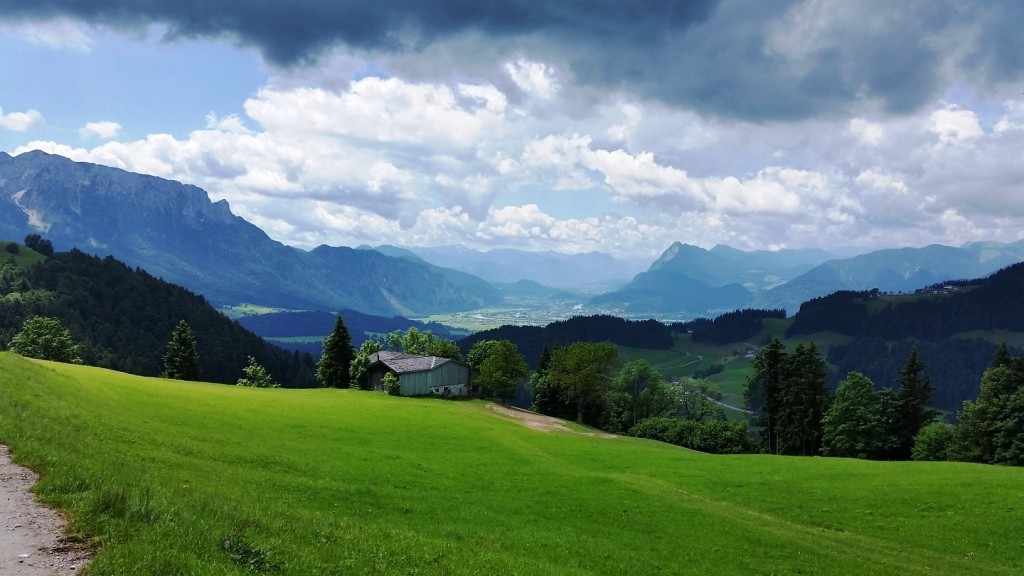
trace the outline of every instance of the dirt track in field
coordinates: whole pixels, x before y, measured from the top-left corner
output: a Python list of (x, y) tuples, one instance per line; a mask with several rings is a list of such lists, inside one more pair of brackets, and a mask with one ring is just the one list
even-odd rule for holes
[(77, 574), (89, 560), (88, 550), (81, 543), (69, 540), (65, 536), (66, 523), (60, 515), (39, 503), (34, 499), (30, 489), (37, 479), (37, 475), (30, 470), (12, 463), (8, 448), (0, 444), (0, 576), (65, 576)]
[(609, 434), (601, 432), (577, 432), (566, 425), (564, 420), (513, 407), (495, 403), (488, 403), (487, 406), (498, 413), (518, 420), (525, 426), (531, 429), (548, 432), (555, 431), (575, 433), (579, 433), (585, 435), (611, 439), (618, 437), (613, 434)]

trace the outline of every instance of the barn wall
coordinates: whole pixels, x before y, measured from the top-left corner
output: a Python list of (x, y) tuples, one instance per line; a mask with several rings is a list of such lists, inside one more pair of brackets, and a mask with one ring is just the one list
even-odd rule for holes
[(400, 374), (399, 378), (401, 383), (401, 392), (402, 396), (424, 395), (432, 393), (432, 389), (445, 387), (464, 388), (469, 382), (469, 367), (455, 362), (448, 362), (429, 371)]

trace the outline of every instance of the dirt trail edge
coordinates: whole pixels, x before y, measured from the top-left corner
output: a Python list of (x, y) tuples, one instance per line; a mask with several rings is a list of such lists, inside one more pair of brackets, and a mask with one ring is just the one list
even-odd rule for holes
[(34, 500), (29, 488), (37, 481), (37, 475), (33, 471), (12, 463), (8, 448), (0, 444), (0, 576), (63, 576), (77, 574), (89, 560), (88, 550), (78, 543), (69, 541), (64, 537), (65, 521), (59, 514)]

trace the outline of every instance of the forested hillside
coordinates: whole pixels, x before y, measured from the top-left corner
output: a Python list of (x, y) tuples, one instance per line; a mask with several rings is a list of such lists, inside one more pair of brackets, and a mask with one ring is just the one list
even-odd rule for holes
[(916, 345), (936, 390), (934, 405), (945, 410), (957, 410), (963, 400), (977, 396), (980, 377), (994, 354), (999, 343), (991, 334), (996, 331), (1024, 332), (1024, 264), (1017, 264), (1001, 270), (986, 279), (948, 283), (924, 289), (913, 295), (887, 296), (877, 291), (842, 291), (804, 303), (787, 332), (786, 337), (808, 336), (818, 332), (835, 332), (852, 338), (847, 344), (832, 346), (828, 353), (828, 361), (837, 367), (836, 377), (854, 369), (863, 373), (877, 383), (891, 382), (911, 346)]
[[(253, 357), (284, 385), (313, 385), (313, 360), (270, 345), (254, 334), (212, 308), (203, 297), (154, 277), (139, 269), (133, 269), (111, 257), (102, 259), (73, 250), (54, 254), (33, 264), (23, 266), (10, 254), (0, 258), (0, 346), (6, 347), (27, 318), (37, 315), (58, 318), (80, 345), (83, 362), (88, 364), (140, 375), (157, 376), (163, 369), (163, 355), (176, 324), (183, 319), (189, 324), (197, 340), (202, 378), (207, 381), (233, 383), (241, 376), (249, 356)], [(32, 253), (28, 248), (20, 247), (19, 252)]]
[(527, 326), (506, 326), (476, 333), (460, 341), (459, 345), (466, 354), (477, 341), (506, 339), (516, 344), (531, 367), (535, 369), (544, 348), (571, 344), (575, 342), (608, 342), (623, 346), (652, 349), (667, 349), (673, 346), (671, 328), (655, 320), (631, 321), (616, 317), (603, 315), (577, 317), (549, 324), (545, 327)]

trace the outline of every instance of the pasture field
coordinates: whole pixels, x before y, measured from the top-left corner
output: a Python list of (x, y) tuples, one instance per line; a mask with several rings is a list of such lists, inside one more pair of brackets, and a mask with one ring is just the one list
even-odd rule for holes
[(605, 437), (577, 427), (563, 432), (534, 430), (480, 402), (398, 398), (362, 391), (257, 389), (136, 377), (95, 368), (27, 360), (0, 352), (0, 442), (9, 445), (17, 461), (40, 472), (39, 497), (69, 513), (73, 530), (99, 547), (89, 574), (619, 574), (930, 574), (1019, 574), (1024, 572), (1024, 470), (953, 463), (882, 463), (839, 459), (706, 455), (651, 441)]

